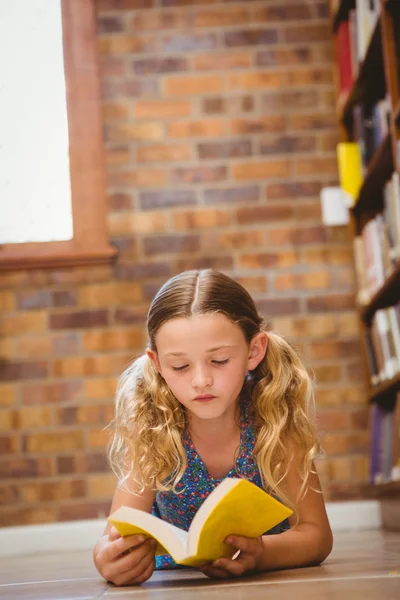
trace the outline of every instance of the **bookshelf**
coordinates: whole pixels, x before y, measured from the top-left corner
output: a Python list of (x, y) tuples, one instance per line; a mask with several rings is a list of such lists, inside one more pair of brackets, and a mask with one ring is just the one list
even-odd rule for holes
[[(366, 294), (358, 294), (358, 307), (360, 326), (371, 383), (366, 398), (371, 407), (371, 431), (370, 482), (368, 495), (380, 499), (384, 526), (392, 529), (400, 526), (400, 236), (400, 159), (400, 0), (337, 0), (331, 3), (333, 42), (336, 67), (337, 117), (342, 142), (358, 142), (363, 174), (363, 182), (351, 210), (350, 232), (354, 239), (356, 273), (359, 286)], [(372, 271), (380, 260), (379, 277)]]

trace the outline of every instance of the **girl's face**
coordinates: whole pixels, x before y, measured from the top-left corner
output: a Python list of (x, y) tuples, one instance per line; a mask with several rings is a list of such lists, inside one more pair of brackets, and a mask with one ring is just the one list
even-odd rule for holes
[(157, 353), (148, 349), (148, 355), (154, 362), (158, 370), (175, 396), (190, 413), (202, 419), (214, 419), (226, 414), (236, 407), (237, 400), (245, 379), (246, 372), (255, 368), (264, 357), (267, 345), (267, 335), (263, 332), (258, 333), (248, 345), (240, 326), (232, 323), (224, 314), (216, 313), (196, 316), (188, 318), (178, 318), (170, 320), (160, 327), (156, 337)]

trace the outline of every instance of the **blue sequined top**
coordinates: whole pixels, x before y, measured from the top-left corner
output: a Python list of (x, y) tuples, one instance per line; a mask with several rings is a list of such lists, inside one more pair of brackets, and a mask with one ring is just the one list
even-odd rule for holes
[[(178, 494), (171, 491), (165, 492), (158, 492), (152, 509), (152, 513), (167, 522), (187, 531), (199, 507), (216, 486), (226, 477), (245, 478), (262, 488), (261, 477), (256, 463), (253, 458), (253, 451), (256, 438), (255, 428), (248, 419), (247, 410), (241, 419), (240, 434), (240, 446), (235, 466), (222, 478), (216, 479), (211, 476), (196, 450), (188, 432), (184, 434), (182, 441), (187, 457), (187, 467), (182, 478), (177, 485)], [(156, 556), (156, 569), (169, 569), (177, 567), (171, 556), (167, 555)], [(275, 534), (283, 532), (289, 528), (289, 522), (285, 520), (265, 534)]]

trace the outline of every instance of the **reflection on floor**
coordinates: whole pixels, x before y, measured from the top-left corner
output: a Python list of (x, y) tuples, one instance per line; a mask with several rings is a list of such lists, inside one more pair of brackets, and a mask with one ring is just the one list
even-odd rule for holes
[(400, 533), (374, 531), (356, 533), (336, 533), (334, 550), (323, 566), (264, 574), (241, 579), (217, 582), (209, 580), (196, 570), (156, 572), (147, 583), (139, 587), (118, 588), (108, 585), (102, 580), (93, 566), (91, 552), (26, 556), (2, 559), (0, 566), (0, 599), (47, 600), (88, 600), (100, 598), (106, 600), (144, 599), (151, 600), (226, 600), (257, 600), (261, 598), (271, 600), (330, 600), (390, 600), (400, 599)]

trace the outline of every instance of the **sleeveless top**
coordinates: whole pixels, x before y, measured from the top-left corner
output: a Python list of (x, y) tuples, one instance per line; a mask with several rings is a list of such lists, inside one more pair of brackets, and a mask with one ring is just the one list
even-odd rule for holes
[[(244, 478), (262, 488), (261, 477), (256, 463), (253, 457), (253, 451), (256, 439), (256, 431), (249, 418), (247, 408), (245, 404), (240, 423), (240, 445), (236, 465), (223, 477), (217, 480), (211, 476), (196, 450), (187, 430), (182, 439), (187, 458), (187, 467), (181, 479), (176, 487), (177, 493), (170, 491), (157, 493), (152, 510), (152, 514), (178, 527), (187, 531), (197, 511), (203, 502), (216, 486), (227, 477)], [(180, 568), (175, 563), (170, 555), (156, 556), (156, 569), (167, 569)], [(278, 534), (289, 529), (289, 523), (287, 519), (264, 534)]]

